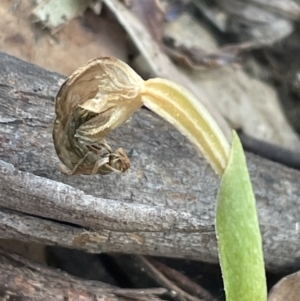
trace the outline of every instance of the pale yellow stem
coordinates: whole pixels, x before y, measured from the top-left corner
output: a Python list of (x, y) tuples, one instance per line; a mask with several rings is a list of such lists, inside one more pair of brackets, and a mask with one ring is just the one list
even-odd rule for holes
[(196, 98), (183, 87), (168, 80), (156, 78), (145, 81), (144, 86), (140, 92), (142, 97), (142, 101), (144, 105), (174, 126), (198, 148), (214, 169), (220, 175), (222, 175), (227, 164), (230, 151), (230, 146), (220, 128), (208, 112)]

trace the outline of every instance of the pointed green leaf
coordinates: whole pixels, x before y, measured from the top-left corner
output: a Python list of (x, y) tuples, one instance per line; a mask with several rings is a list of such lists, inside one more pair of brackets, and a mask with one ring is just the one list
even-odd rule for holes
[(226, 296), (227, 301), (267, 301), (267, 293), (261, 237), (255, 203), (255, 199), (247, 167), (243, 149), (237, 134), (234, 132), (231, 152), (227, 166), (223, 175), (218, 198), (216, 217), (216, 229), (218, 238), (220, 262), (223, 276)]

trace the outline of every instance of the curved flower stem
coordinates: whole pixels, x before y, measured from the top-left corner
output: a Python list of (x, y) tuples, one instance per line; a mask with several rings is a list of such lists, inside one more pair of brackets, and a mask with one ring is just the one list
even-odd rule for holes
[(174, 126), (193, 143), (194, 143), (218, 174), (222, 176), (228, 161), (230, 150), (230, 146), (224, 135), (217, 124), (208, 112), (196, 98), (183, 87), (168, 80), (156, 78), (145, 81), (144, 86), (140, 92), (142, 97), (143, 104), (151, 110), (166, 120)]

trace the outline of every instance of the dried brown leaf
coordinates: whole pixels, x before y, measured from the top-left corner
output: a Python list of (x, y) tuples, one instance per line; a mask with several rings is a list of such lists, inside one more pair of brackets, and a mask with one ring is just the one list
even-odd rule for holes
[(164, 29), (164, 24), (165, 14), (158, 0), (126, 0), (125, 3), (130, 9), (133, 13), (145, 26), (149, 31), (151, 35), (154, 40), (160, 43), (162, 40)]
[(246, 52), (269, 44), (268, 41), (253, 41), (236, 44), (228, 45), (221, 48), (214, 52), (209, 52), (202, 48), (193, 46), (189, 47), (184, 45), (175, 45), (175, 41), (171, 38), (166, 37), (164, 40), (165, 46), (164, 48), (167, 54), (178, 64), (184, 67), (195, 69), (212, 69), (224, 66), (232, 66), (239, 65), (242, 61), (242, 55)]

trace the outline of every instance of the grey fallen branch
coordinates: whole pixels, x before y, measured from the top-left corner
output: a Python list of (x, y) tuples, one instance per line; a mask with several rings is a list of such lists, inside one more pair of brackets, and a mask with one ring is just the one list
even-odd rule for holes
[(132, 300), (156, 301), (161, 300), (153, 295), (161, 295), (167, 290), (163, 289), (146, 289), (140, 290), (136, 289), (121, 289), (116, 287), (112, 287), (97, 281), (84, 281), (66, 274), (66, 273), (33, 263), (19, 256), (5, 252), (4, 250), (0, 249), (0, 294), (3, 300), (17, 299), (18, 300), (34, 300), (38, 301), (67, 300), (73, 301), (78, 300), (86, 301), (95, 300), (121, 301)]
[[(111, 145), (124, 147), (131, 157), (132, 167), (125, 175), (114, 174), (106, 176), (78, 176), (68, 177), (60, 173), (58, 160), (53, 147), (51, 134), (54, 115), (54, 105), (53, 98), (63, 80), (62, 76), (42, 69), (5, 54), (0, 54), (0, 158), (0, 207), (10, 209), (1, 211), (0, 232), (1, 237), (35, 241), (82, 249), (92, 252), (110, 251), (139, 254), (161, 255), (217, 262), (218, 258), (214, 230), (214, 215), (215, 203), (219, 181), (216, 175), (188, 142), (173, 128), (149, 112), (142, 110), (135, 114), (131, 120), (109, 136)], [(300, 245), (298, 219), (300, 212), (299, 199), (300, 195), (299, 180), (300, 172), (252, 155), (248, 154), (249, 167), (258, 203), (259, 215), (264, 242), (264, 249), (267, 268), (274, 269), (292, 267), (299, 255)], [(77, 226), (64, 225), (63, 221)]]

